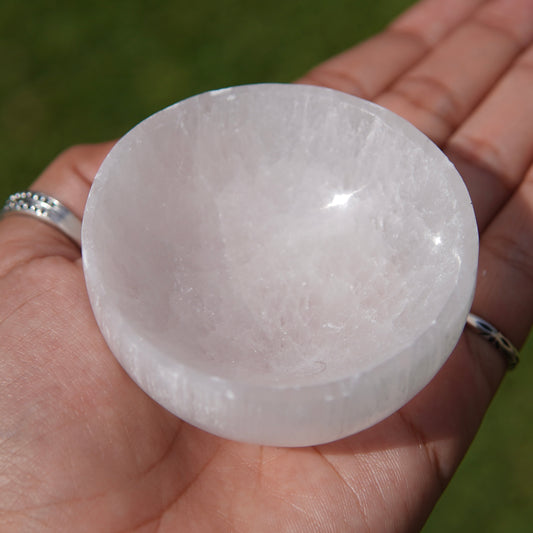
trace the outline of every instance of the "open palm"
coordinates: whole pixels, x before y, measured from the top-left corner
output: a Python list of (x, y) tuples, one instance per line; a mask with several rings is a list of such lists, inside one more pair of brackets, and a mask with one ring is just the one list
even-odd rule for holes
[[(248, 445), (220, 439), (182, 422), (148, 398), (127, 376), (109, 351), (95, 323), (86, 293), (79, 250), (54, 228), (15, 215), (0, 222), (0, 384), (0, 530), (5, 531), (237, 531), (410, 531), (420, 528), (462, 458), (503, 375), (503, 360), (486, 342), (466, 331), (443, 370), (413, 401), (386, 420), (361, 433), (327, 445), (294, 449)], [(518, 344), (522, 343), (533, 321), (533, 102), (531, 96), (533, 57), (533, 2), (529, 0), (449, 0), (427, 0), (408, 11), (380, 35), (314, 69), (301, 82), (325, 85), (371, 99), (404, 116), (441, 146), (461, 172), (472, 196), (481, 235), (480, 268), (474, 310), (503, 330)], [(58, 198), (81, 217), (92, 179), (110, 144), (74, 147), (55, 159), (32, 187)]]

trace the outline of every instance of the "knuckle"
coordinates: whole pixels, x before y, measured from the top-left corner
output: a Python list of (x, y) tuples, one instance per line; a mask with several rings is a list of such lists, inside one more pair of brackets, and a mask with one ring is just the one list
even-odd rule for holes
[(370, 101), (371, 96), (354, 74), (348, 71), (334, 69), (324, 65), (315, 68), (305, 75), (304, 81), (313, 85), (324, 86), (357, 96)]
[(451, 128), (455, 128), (463, 117), (464, 112), (453, 92), (446, 84), (432, 77), (423, 75), (411, 75), (404, 78), (391, 89), (392, 93), (408, 101), (411, 105), (439, 118), (443, 121)]
[(494, 143), (487, 139), (483, 139), (459, 133), (449, 144), (449, 148), (459, 155), (462, 159), (474, 166), (490, 172), (494, 175), (503, 186), (512, 190), (513, 185), (509, 176), (509, 167), (504, 154), (500, 148)]
[(421, 28), (413, 28), (406, 24), (400, 19), (391, 24), (387, 29), (386, 35), (398, 43), (411, 45), (419, 49), (423, 53), (428, 51), (435, 43), (435, 39), (428, 32)]
[[(504, 13), (499, 12), (499, 6), (494, 3), (492, 10), (488, 9), (480, 12), (472, 19), (471, 24), (489, 32), (493, 35), (498, 35), (519, 49), (527, 45), (531, 35), (531, 27), (528, 21), (529, 17), (527, 12), (523, 12), (523, 17), (514, 16), (514, 20), (510, 20)], [(514, 11), (519, 14), (519, 9)]]

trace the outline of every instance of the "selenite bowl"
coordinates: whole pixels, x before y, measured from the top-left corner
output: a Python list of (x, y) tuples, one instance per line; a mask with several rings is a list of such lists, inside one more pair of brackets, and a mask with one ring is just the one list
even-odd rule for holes
[(335, 91), (311, 86), (266, 84), (236, 87), (201, 94), (164, 109), (137, 125), (112, 149), (95, 178), (85, 210), (82, 235), (83, 261), (88, 291), (97, 322), (112, 352), (134, 381), (162, 406), (190, 423), (222, 437), (261, 444), (288, 446), (312, 445), (335, 440), (371, 426), (400, 408), (430, 381), (452, 351), (462, 331), (473, 298), (479, 241), (471, 201), (459, 174), (439, 149), (418, 130), (391, 112), (363, 100)]

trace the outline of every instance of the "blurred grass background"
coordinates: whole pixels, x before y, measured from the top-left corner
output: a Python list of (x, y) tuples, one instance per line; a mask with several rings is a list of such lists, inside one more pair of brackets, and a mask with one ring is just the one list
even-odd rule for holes
[[(206, 90), (242, 83), (291, 81), (321, 61), (382, 29), (392, 18), (412, 4), (412, 0), (328, 0), (272, 0), (268, 2), (239, 0), (165, 0), (157, 2), (130, 0), (80, 2), (69, 0), (4, 0), (0, 4), (0, 189), (1, 198), (26, 186), (59, 151), (74, 143), (95, 142), (120, 136), (146, 116), (181, 99)], [(425, 533), (450, 531), (531, 532), (533, 520), (533, 431), (530, 422), (533, 411), (530, 390), (533, 374), (533, 339), (529, 340), (519, 369), (507, 376), (466, 459), (424, 529)]]

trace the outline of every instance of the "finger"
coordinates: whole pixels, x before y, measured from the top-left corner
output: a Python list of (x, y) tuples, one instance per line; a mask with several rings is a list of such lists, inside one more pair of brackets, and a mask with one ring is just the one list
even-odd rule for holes
[[(521, 347), (530, 332), (533, 321), (533, 166), (531, 166), (521, 184), (512, 197), (481, 235), (477, 285), (472, 311), (487, 320), (503, 333), (517, 348)], [(425, 428), (425, 436), (434, 435), (430, 438), (438, 452), (441, 467), (447, 464), (444, 470), (450, 474), (455, 469), (501, 381), (506, 367), (504, 358), (486, 339), (466, 328), (455, 352), (427, 389), (407, 408), (411, 418), (417, 420), (417, 426)], [(442, 439), (442, 431), (445, 426), (449, 427), (450, 434), (455, 436), (456, 441)], [(443, 403), (442, 398), (451, 399)]]
[[(65, 151), (54, 160), (31, 186), (32, 190), (45, 193), (59, 200), (81, 219), (92, 180), (102, 161), (112, 146), (113, 142), (100, 144), (76, 146)], [(0, 220), (0, 275), (4, 274), (16, 265), (38, 257), (57, 255), (75, 260), (80, 254), (79, 248), (59, 230), (34, 218), (22, 215), (13, 215)]]
[(450, 139), (446, 147), (445, 151), (463, 176), (472, 198), (479, 226), (482, 230), (518, 186), (533, 158), (533, 45), (518, 59), (509, 72), (494, 89), (482, 104)]
[(407, 119), (439, 145), (443, 145), (456, 128), (471, 112), (533, 38), (533, 0), (496, 0), (481, 7), (466, 21), (447, 37), (419, 63), (398, 80), (390, 89), (376, 98), (376, 103), (388, 108)]
[(510, 200), (491, 223), (483, 234), (481, 240), (477, 289), (472, 311), (486, 319), (499, 329), (518, 347), (522, 345), (530, 331), (533, 320), (533, 165), (520, 186)]
[(325, 86), (371, 100), (404, 72), (418, 61), (436, 44), (456, 26), (465, 20), (484, 0), (425, 0), (412, 7), (388, 27), (386, 31), (318, 66), (298, 81), (309, 84)]
[(103, 160), (116, 141), (110, 141), (104, 143), (74, 146), (66, 150), (48, 166), (34, 183), (32, 189), (48, 194), (68, 203), (68, 207), (81, 219), (90, 188), (95, 175)]

